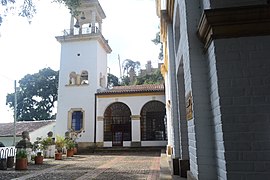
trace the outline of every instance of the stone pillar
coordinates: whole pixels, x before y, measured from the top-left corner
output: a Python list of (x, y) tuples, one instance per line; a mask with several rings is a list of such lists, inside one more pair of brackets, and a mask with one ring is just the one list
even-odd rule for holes
[(103, 116), (99, 116), (97, 117), (96, 128), (96, 145), (97, 147), (101, 147), (103, 146), (104, 138), (104, 118)]
[(140, 147), (141, 145), (141, 130), (140, 119), (140, 115), (132, 115), (131, 118), (132, 123), (131, 124), (132, 139), (131, 146), (136, 147)]

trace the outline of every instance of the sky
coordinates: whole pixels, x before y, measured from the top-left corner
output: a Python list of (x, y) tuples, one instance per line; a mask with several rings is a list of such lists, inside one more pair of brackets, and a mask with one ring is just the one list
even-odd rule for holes
[[(14, 92), (14, 83), (15, 79), (17, 82), (27, 74), (33, 74), (46, 67), (49, 67), (55, 70), (59, 70), (60, 62), (60, 44), (56, 41), (55, 36), (63, 35), (63, 29), (69, 29), (70, 17), (69, 11), (64, 5), (60, 5), (56, 3), (49, 3), (52, 1), (40, 1), (36, 4), (37, 12), (31, 20), (31, 23), (25, 18), (10, 14), (5, 18), (0, 28), (0, 61), (2, 64), (0, 67), (0, 80), (1, 84), (0, 95), (0, 112), (1, 116), (0, 123), (13, 122), (13, 110), (6, 105), (6, 94)], [(126, 59), (141, 62), (141, 68), (145, 68), (146, 61), (151, 60), (153, 67), (157, 67), (158, 59), (160, 48), (151, 41), (159, 30), (159, 20), (156, 14), (155, 4), (155, 0), (99, 0), (100, 3), (106, 15), (102, 25), (103, 31), (103, 36), (108, 40), (109, 44), (112, 49), (112, 53), (108, 54), (108, 66), (111, 73), (119, 77), (120, 75), (118, 54), (122, 63)]]

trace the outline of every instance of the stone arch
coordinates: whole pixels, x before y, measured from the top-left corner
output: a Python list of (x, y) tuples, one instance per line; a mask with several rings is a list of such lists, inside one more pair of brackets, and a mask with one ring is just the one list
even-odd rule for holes
[(166, 140), (167, 138), (165, 123), (164, 119), (166, 114), (165, 104), (159, 101), (154, 100), (148, 102), (142, 107), (140, 115), (141, 125), (141, 140), (144, 141), (159, 141)]
[(123, 145), (123, 141), (131, 141), (131, 111), (129, 107), (125, 104), (121, 102), (117, 102), (113, 103), (107, 107), (104, 113), (104, 141), (112, 141), (112, 145), (115, 146), (121, 146)]

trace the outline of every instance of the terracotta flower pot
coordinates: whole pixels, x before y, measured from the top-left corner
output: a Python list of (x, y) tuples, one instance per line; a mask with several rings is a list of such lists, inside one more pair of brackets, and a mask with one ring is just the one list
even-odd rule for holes
[(35, 164), (43, 164), (43, 158), (45, 157), (41, 156), (35, 156)]
[(74, 153), (73, 149), (68, 149), (67, 152), (67, 157), (71, 157), (75, 154)]
[(78, 150), (77, 147), (74, 147), (73, 149), (73, 153), (74, 155), (77, 154)]
[(27, 158), (19, 158), (21, 159), (16, 159), (15, 168), (15, 170), (27, 170), (28, 165)]
[(55, 160), (62, 160), (62, 153), (55, 153)]

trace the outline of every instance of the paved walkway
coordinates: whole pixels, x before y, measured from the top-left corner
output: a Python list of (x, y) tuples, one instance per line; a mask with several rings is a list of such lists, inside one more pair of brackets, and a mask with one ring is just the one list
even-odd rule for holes
[(14, 168), (6, 170), (7, 171), (0, 170), (0, 179), (7, 180), (13, 179), (20, 180), (62, 180), (86, 180), (90, 179), (103, 180), (123, 180), (132, 179), (141, 180), (143, 179), (148, 180), (167, 179), (171, 179), (170, 175), (168, 176), (160, 175), (160, 169), (161, 155), (160, 151), (145, 151), (141, 152), (125, 152), (103, 153), (98, 153), (87, 155), (76, 155), (73, 157), (58, 161), (50, 159), (46, 159), (43, 165), (38, 165), (30, 164), (27, 171), (15, 171)]

